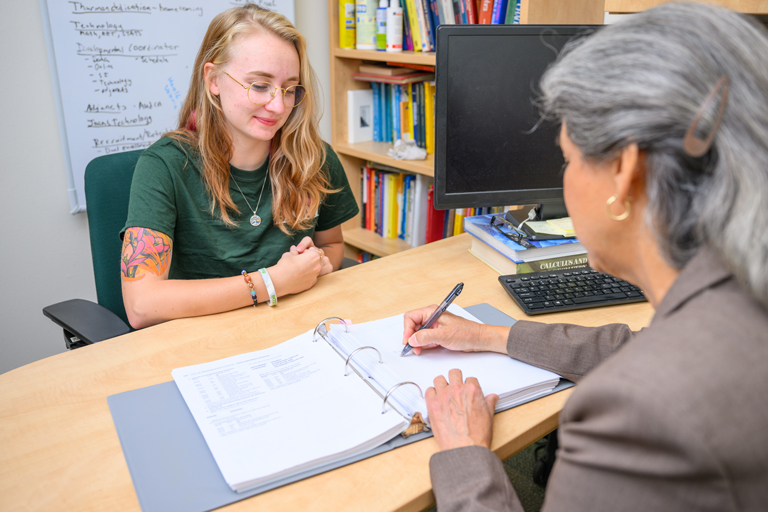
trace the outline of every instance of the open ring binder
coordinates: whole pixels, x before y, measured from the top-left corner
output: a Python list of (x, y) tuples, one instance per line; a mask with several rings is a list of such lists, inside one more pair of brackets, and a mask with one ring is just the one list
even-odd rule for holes
[(324, 335), (327, 334), (328, 330), (326, 326), (326, 322), (333, 320), (338, 320), (343, 324), (345, 328), (345, 332), (349, 333), (349, 329), (347, 325), (345, 320), (338, 317), (330, 317), (321, 321), (316, 327), (313, 333), (312, 341), (317, 343), (317, 336), (319, 333), (321, 337), (327, 341)]
[(387, 401), (390, 395), (399, 387), (405, 385), (412, 385), (416, 386), (420, 393), (421, 398), (424, 398), (423, 392), (418, 384), (410, 381), (406, 381), (397, 384), (391, 387), (387, 392), (385, 397), (383, 401), (382, 414), (386, 413), (386, 407)]
[[(330, 333), (325, 324), (332, 320), (339, 320), (344, 326), (344, 332), (349, 334), (349, 328), (346, 322), (342, 319), (338, 317), (330, 317), (321, 321), (316, 327), (313, 334), (313, 342), (316, 342), (318, 335), (330, 345), (334, 350), (338, 354), (345, 360), (345, 376), (347, 376), (349, 364), (353, 355), (357, 352), (367, 348), (371, 348), (375, 350), (379, 356), (379, 363), (383, 364), (383, 360), (380, 352), (374, 347), (367, 346), (363, 347), (359, 347), (346, 356), (338, 349), (336, 345), (329, 340)], [(400, 435), (404, 437), (424, 431), (430, 431), (429, 427), (424, 420), (420, 412), (416, 412), (410, 417), (394, 407), (391, 407), (399, 414), (411, 422), (410, 426)], [(382, 414), (386, 409), (387, 400), (392, 392), (400, 386), (407, 384), (413, 384), (418, 388), (423, 399), (423, 393), (420, 387), (412, 382), (401, 382), (391, 387), (384, 396), (383, 394), (370, 383), (368, 378), (362, 374), (354, 365), (350, 367), (383, 401), (383, 407)]]
[(345, 377), (349, 375), (348, 368), (351, 358), (358, 352), (362, 350), (368, 349), (372, 349), (376, 351), (379, 356), (379, 364), (383, 364), (382, 356), (378, 349), (374, 347), (370, 346), (364, 346), (356, 349), (348, 356), (345, 362), (345, 371), (344, 375)]

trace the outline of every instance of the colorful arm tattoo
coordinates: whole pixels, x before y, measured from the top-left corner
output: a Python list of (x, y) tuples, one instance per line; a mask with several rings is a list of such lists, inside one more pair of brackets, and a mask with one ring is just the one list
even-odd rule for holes
[(137, 227), (127, 228), (124, 235), (121, 262), (121, 270), (122, 278), (127, 281), (141, 280), (147, 272), (158, 276), (162, 275), (168, 267), (171, 255), (171, 241), (170, 237), (158, 231)]

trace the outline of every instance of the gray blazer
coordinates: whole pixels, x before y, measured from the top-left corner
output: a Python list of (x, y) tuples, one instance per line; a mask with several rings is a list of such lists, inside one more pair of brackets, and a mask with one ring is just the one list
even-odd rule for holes
[[(557, 373), (579, 383), (560, 414), (558, 457), (548, 484), (543, 511), (639, 511), (707, 511), (768, 510), (768, 311), (743, 291), (727, 269), (710, 250), (702, 249), (686, 266), (660, 304), (649, 327), (635, 333), (620, 324), (591, 328), (562, 324), (551, 325), (520, 321), (511, 328), (507, 349), (510, 356)], [(468, 447), (437, 453), (430, 460), (431, 477), (439, 511), (476, 510), (523, 510), (500, 462), (492, 452), (482, 447)]]

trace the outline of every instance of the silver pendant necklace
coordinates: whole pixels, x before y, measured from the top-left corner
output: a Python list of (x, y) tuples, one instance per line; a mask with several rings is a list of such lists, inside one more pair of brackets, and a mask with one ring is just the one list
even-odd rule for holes
[(268, 170), (262, 186), (256, 209), (252, 208), (246, 197), (243, 193), (237, 182), (231, 173), (230, 176), (237, 187), (246, 203), (251, 210), (253, 214), (250, 220), (251, 226), (258, 227), (262, 222), (261, 218), (257, 213), (265, 185), (268, 178)]

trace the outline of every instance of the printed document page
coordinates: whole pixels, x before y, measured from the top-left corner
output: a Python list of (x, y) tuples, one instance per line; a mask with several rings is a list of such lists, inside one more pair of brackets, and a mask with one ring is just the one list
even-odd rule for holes
[[(558, 384), (560, 377), (554, 373), (511, 358), (504, 354), (485, 352), (458, 352), (440, 348), (425, 350), (419, 356), (412, 352), (402, 357), (403, 314), (383, 319), (351, 326), (349, 335), (342, 334), (340, 326), (333, 326), (334, 339), (351, 347), (350, 352), (357, 346), (373, 346), (380, 352), (384, 364), (379, 364), (378, 355), (375, 351), (368, 349), (357, 352), (352, 359), (352, 365), (365, 375), (371, 375), (371, 382), (379, 382), (381, 387), (386, 390), (396, 383), (407, 381), (416, 383), (423, 393), (432, 385), (435, 377), (442, 374), (447, 380), (449, 369), (461, 368), (464, 378), (473, 377), (478, 379), (484, 394), (496, 393), (501, 397), (497, 405), (498, 410), (547, 394)], [(426, 405), (414, 386), (406, 385), (397, 389), (389, 399), (400, 404), (410, 415), (414, 411), (420, 411), (426, 417)], [(452, 304), (447, 311), (474, 321), (480, 321), (459, 306)]]
[(324, 341), (313, 342), (311, 330), (275, 347), (211, 362), (172, 370), (172, 375), (208, 445), (227, 483), (238, 492), (290, 474), (364, 452), (389, 440), (408, 426), (408, 421), (395, 411), (382, 415), (382, 400), (355, 374), (344, 377), (344, 360)]

